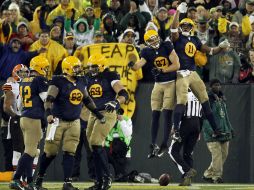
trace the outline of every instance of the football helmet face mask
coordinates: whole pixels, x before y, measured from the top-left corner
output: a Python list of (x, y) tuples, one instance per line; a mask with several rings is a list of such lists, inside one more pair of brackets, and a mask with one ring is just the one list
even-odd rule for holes
[(180, 24), (180, 28), (182, 35), (186, 36), (190, 36), (191, 35), (191, 31), (192, 31), (194, 27), (194, 23), (191, 19), (187, 18), (183, 18), (185, 19), (181, 20)]
[(147, 46), (148, 46), (154, 49), (158, 49), (160, 45), (160, 38), (158, 34), (155, 30), (149, 30), (145, 33), (144, 38), (144, 40)]
[(30, 69), (31, 71), (35, 71), (39, 73), (39, 74), (43, 76), (47, 76), (48, 74), (49, 69), (49, 65), (50, 65), (48, 60), (46, 60), (48, 59), (44, 57), (39, 55), (39, 56), (34, 57), (30, 62)]
[(20, 81), (24, 78), (29, 76), (30, 72), (28, 68), (24, 65), (23, 64), (19, 64), (15, 66), (12, 71), (12, 76), (14, 79), (14, 80), (19, 82)]
[(83, 72), (82, 65), (80, 61), (77, 57), (73, 56), (69, 56), (65, 58), (62, 62), (62, 69), (64, 74), (75, 77), (77, 76), (81, 76)]
[(88, 63), (87, 63), (89, 71), (88, 71), (91, 76), (95, 76), (99, 74), (99, 73), (104, 71), (107, 66), (107, 59), (101, 54), (96, 54), (91, 56), (90, 56), (88, 60)]

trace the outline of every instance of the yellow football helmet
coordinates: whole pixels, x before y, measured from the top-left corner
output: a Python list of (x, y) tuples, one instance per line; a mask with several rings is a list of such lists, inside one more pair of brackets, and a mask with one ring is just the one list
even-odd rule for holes
[(30, 70), (33, 71), (33, 70), (39, 73), (40, 75), (47, 76), (49, 67), (50, 65), (48, 59), (44, 57), (39, 55), (40, 56), (37, 56), (31, 59), (30, 64)]
[(62, 62), (62, 69), (63, 73), (68, 75), (71, 76), (76, 76), (82, 73), (83, 69), (82, 71), (82, 65), (80, 61), (77, 57), (73, 56), (69, 56), (65, 58)]
[(99, 72), (103, 72), (104, 70), (107, 66), (108, 62), (107, 58), (101, 54), (93, 54), (95, 55), (91, 55), (88, 60), (87, 64), (89, 68), (89, 71), (92, 75), (93, 76), (97, 75)]
[(180, 29), (183, 35), (185, 36), (189, 36), (191, 33), (192, 29), (193, 29), (195, 24), (194, 23), (190, 18), (186, 18), (182, 19), (179, 25), (180, 25)]
[(193, 28), (194, 26), (194, 22), (189, 18), (185, 18), (181, 20), (180, 25), (180, 26), (184, 24), (188, 24), (192, 25)]
[(160, 44), (160, 38), (157, 32), (158, 31), (152, 30), (148, 30), (144, 35), (144, 40), (147, 45), (152, 48), (157, 49), (159, 48)]

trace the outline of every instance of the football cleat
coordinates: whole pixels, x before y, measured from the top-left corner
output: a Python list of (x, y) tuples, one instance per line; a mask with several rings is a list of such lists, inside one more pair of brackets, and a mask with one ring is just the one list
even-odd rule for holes
[(102, 190), (108, 190), (112, 185), (112, 179), (109, 177), (104, 177), (102, 188)]
[(158, 157), (162, 157), (164, 154), (164, 153), (168, 152), (168, 146), (163, 144), (160, 146), (160, 148), (157, 154)]
[(11, 189), (20, 190), (25, 190), (25, 188), (22, 184), (20, 180), (14, 180), (9, 184), (9, 188)]
[(79, 189), (73, 186), (71, 182), (65, 182), (63, 185), (63, 186), (62, 190), (79, 190)]
[(208, 177), (203, 176), (202, 179), (207, 182), (212, 183), (213, 183), (213, 179)]
[(159, 149), (158, 145), (154, 144), (151, 144), (150, 147), (150, 151), (148, 155), (148, 159), (155, 157), (156, 157), (159, 150)]
[(219, 183), (223, 183), (225, 182), (221, 179), (223, 178), (218, 178), (215, 180), (213, 180), (213, 183), (217, 183), (215, 184)]
[(83, 189), (86, 190), (102, 190), (103, 183), (102, 182), (98, 182), (96, 181), (94, 185), (90, 187)]
[(180, 135), (179, 131), (175, 131), (172, 137), (172, 139), (178, 142), (179, 143), (183, 142), (182, 141), (182, 139)]
[(38, 189), (34, 183), (32, 183), (34, 182), (30, 183), (26, 186), (28, 187), (25, 187), (25, 190), (38, 190)]
[(42, 185), (44, 177), (38, 175), (35, 181), (35, 185), (38, 190), (47, 190), (47, 188), (42, 187)]
[(180, 186), (190, 186), (191, 184), (191, 179), (197, 175), (197, 171), (195, 169), (191, 168), (188, 172), (185, 173), (183, 180), (179, 185)]
[(186, 171), (184, 178), (189, 177), (187, 178), (192, 178), (196, 176), (197, 175), (197, 171), (195, 169), (191, 168), (187, 173)]

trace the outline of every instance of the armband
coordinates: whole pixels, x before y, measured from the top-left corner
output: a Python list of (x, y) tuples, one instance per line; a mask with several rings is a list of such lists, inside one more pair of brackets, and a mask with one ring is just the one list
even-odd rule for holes
[(98, 110), (96, 107), (95, 109), (91, 110), (90, 111), (100, 120), (104, 117)]
[(89, 97), (85, 97), (83, 100), (84, 105), (86, 105), (86, 106), (91, 103), (92, 103), (92, 101), (91, 97), (87, 96)]
[(209, 53), (209, 55), (213, 55), (213, 49), (212, 47)]
[(46, 102), (51, 102), (52, 103), (55, 99), (56, 98), (51, 95), (48, 95), (46, 98)]
[(176, 28), (174, 29), (170, 29), (171, 33), (177, 33), (178, 31), (178, 29)]
[(125, 102), (128, 101), (129, 97), (128, 92), (124, 89), (123, 89), (118, 92), (118, 96), (123, 96), (125, 98)]

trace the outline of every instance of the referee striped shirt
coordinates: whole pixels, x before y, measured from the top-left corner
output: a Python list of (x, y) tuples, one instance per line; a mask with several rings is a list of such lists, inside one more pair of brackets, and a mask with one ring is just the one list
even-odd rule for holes
[(200, 103), (196, 97), (193, 93), (193, 92), (189, 90), (188, 93), (188, 101), (186, 105), (186, 109), (184, 115), (184, 117), (201, 117), (202, 115), (201, 116), (201, 111), (202, 107)]

